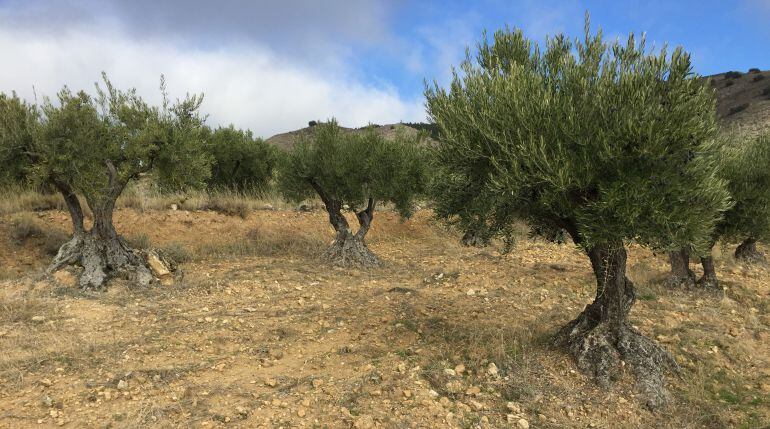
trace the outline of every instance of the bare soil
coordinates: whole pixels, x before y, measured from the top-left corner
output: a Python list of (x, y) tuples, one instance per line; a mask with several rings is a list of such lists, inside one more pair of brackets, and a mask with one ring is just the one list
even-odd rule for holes
[[(410, 220), (401, 223), (394, 213), (378, 213), (367, 241), (384, 266), (369, 270), (331, 268), (317, 259), (334, 237), (324, 212), (256, 211), (244, 219), (210, 212), (162, 211), (139, 212), (125, 208), (116, 213), (116, 227), (124, 236), (184, 254), (184, 277), (171, 286), (138, 287), (116, 280), (106, 292), (80, 292), (71, 273), (59, 272), (54, 280), (39, 277), (50, 258), (35, 238), (19, 245), (10, 239), (11, 216), (0, 216), (0, 427), (143, 428), (147, 427), (320, 428), (588, 428), (763, 428), (770, 423), (770, 270), (765, 265), (743, 266), (732, 261), (732, 245), (716, 256), (717, 271), (726, 290), (724, 298), (664, 288), (669, 256), (630, 246), (629, 275), (640, 292), (630, 320), (641, 332), (666, 346), (683, 370), (666, 378), (673, 399), (668, 407), (654, 413), (646, 409), (627, 372), (606, 391), (578, 371), (572, 358), (549, 345), (551, 336), (592, 301), (595, 285), (588, 258), (570, 245), (558, 245), (521, 237), (511, 253), (503, 255), (496, 246), (480, 249), (461, 246), (459, 236), (432, 222), (430, 211), (420, 211)], [(33, 215), (48, 228), (66, 231), (70, 222), (65, 212), (49, 211)]]

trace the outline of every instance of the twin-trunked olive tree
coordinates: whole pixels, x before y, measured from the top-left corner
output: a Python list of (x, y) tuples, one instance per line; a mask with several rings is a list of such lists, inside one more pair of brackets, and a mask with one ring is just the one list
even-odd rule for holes
[(652, 407), (666, 401), (661, 371), (677, 365), (664, 349), (632, 327), (628, 317), (635, 298), (634, 285), (626, 276), (626, 243), (630, 240), (650, 247), (671, 249), (689, 243), (702, 252), (709, 248), (712, 232), (731, 203), (725, 181), (719, 178), (713, 156), (716, 125), (714, 96), (708, 85), (693, 75), (689, 55), (679, 49), (654, 53), (631, 36), (626, 43), (604, 43), (601, 34), (591, 35), (586, 22), (585, 38), (573, 41), (562, 35), (549, 39), (542, 50), (519, 31), (502, 30), (479, 43), (477, 56), (464, 61), (446, 90), (435, 84), (426, 90), (428, 113), (440, 129), (440, 143), (436, 152), (439, 180), (447, 183), (435, 197), (443, 216), (466, 216), (457, 193), (470, 186), (477, 188), (476, 195), (495, 195), (486, 214), (481, 203), (474, 206), (486, 221), (486, 228), (501, 228), (515, 218), (526, 220), (537, 232), (550, 237), (564, 229), (588, 257), (596, 277), (596, 297), (582, 313), (560, 330), (554, 341), (575, 356), (578, 366), (606, 385), (619, 373), (624, 362), (630, 365)]
[[(380, 261), (367, 247), (364, 240), (374, 219), (375, 208), (379, 204), (392, 203), (403, 218), (412, 214), (415, 197), (421, 193), (426, 183), (426, 170), (424, 153), (420, 135), (399, 133), (392, 139), (386, 139), (371, 127), (356, 131), (344, 130), (333, 120), (313, 127), (313, 136), (297, 143), (286, 153), (282, 155), (278, 171), (278, 182), (284, 195), (293, 201), (301, 201), (316, 195), (322, 200), (335, 234), (334, 243), (322, 255), (323, 259), (336, 265), (343, 266), (369, 267), (379, 265)], [(358, 230), (353, 232), (344, 214), (344, 208), (354, 212), (359, 224)]]
[[(168, 104), (162, 79), (163, 105), (159, 107), (149, 105), (133, 90), (125, 91), (117, 90), (105, 76), (103, 85), (97, 86), (95, 97), (81, 91), (74, 93), (65, 87), (54, 100), (45, 99), (40, 106), (28, 104), (15, 96), (0, 95), (0, 155), (7, 163), (22, 163), (27, 179), (57, 190), (64, 198), (72, 220), (73, 234), (71, 240), (62, 246), (49, 268), (50, 273), (70, 263), (84, 267), (79, 280), (82, 288), (101, 288), (111, 277), (120, 276), (144, 284), (151, 282), (154, 276), (142, 255), (130, 248), (118, 234), (113, 223), (113, 215), (116, 201), (128, 184), (145, 173), (152, 173), (165, 188), (181, 188), (187, 186), (200, 186), (208, 176), (210, 160), (204, 149), (203, 120), (197, 113), (203, 97), (191, 96), (172, 105)], [(77, 195), (82, 195), (92, 214), (93, 222), (90, 229), (86, 228), (83, 206)]]

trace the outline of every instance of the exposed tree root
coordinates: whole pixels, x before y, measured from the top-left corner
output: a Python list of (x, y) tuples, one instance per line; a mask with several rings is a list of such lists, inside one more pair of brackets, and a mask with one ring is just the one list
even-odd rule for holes
[(704, 272), (703, 276), (696, 282), (699, 290), (715, 295), (722, 296), (724, 292), (717, 278), (713, 258), (710, 256), (700, 258)]
[(84, 289), (98, 289), (103, 288), (108, 280), (117, 277), (126, 279), (142, 285), (149, 285), (154, 277), (145, 259), (142, 255), (128, 248), (120, 238), (107, 240), (97, 238), (93, 233), (77, 234), (61, 247), (47, 270), (49, 274), (54, 272), (67, 265), (79, 265), (84, 267), (79, 279), (79, 286)]
[(766, 264), (767, 260), (764, 253), (759, 251), (756, 246), (756, 241), (751, 239), (747, 239), (737, 247), (734, 255), (736, 260), (748, 264)]
[(322, 255), (323, 260), (334, 265), (344, 267), (367, 268), (377, 267), (381, 265), (379, 258), (369, 250), (364, 241), (353, 234), (339, 234), (337, 239), (334, 242)]
[(648, 407), (654, 409), (663, 406), (669, 399), (664, 384), (663, 370), (667, 369), (677, 371), (679, 368), (672, 356), (654, 341), (644, 336), (626, 322), (614, 327), (612, 322), (600, 321), (593, 317), (589, 306), (581, 315), (566, 326), (556, 335), (555, 344), (566, 349), (576, 360), (578, 368), (591, 376), (603, 387), (608, 387), (613, 380), (617, 379), (624, 363), (629, 365), (636, 379), (636, 385), (646, 399)]

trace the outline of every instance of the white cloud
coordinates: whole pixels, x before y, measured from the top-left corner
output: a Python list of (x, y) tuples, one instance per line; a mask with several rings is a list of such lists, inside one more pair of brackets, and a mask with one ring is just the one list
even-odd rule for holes
[(213, 50), (193, 49), (170, 38), (136, 40), (115, 31), (106, 24), (87, 30), (69, 30), (57, 35), (0, 28), (0, 50), (3, 54), (3, 65), (0, 69), (0, 91), (16, 90), (22, 97), (31, 98), (33, 84), (37, 93), (52, 96), (65, 84), (75, 90), (82, 89), (91, 90), (103, 69), (120, 88), (135, 87), (148, 101), (159, 102), (158, 82), (160, 74), (165, 74), (171, 96), (183, 96), (185, 92), (205, 93), (203, 111), (210, 114), (211, 125), (234, 123), (237, 127), (250, 128), (263, 137), (305, 126), (309, 120), (335, 117), (345, 126), (362, 126), (370, 122), (382, 123), (423, 120), (425, 116), (421, 99), (404, 100), (394, 88), (372, 86), (352, 79), (342, 69), (331, 73), (329, 68), (316, 69), (287, 60), (258, 45), (233, 45)]

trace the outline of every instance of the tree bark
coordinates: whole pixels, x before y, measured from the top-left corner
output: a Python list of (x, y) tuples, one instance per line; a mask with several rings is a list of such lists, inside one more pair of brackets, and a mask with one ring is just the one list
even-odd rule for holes
[(315, 182), (310, 183), (322, 200), (329, 216), (329, 220), (335, 231), (335, 239), (331, 246), (322, 254), (321, 259), (336, 266), (347, 267), (368, 268), (377, 266), (381, 264), (377, 256), (369, 250), (365, 243), (365, 237), (371, 227), (376, 203), (372, 198), (368, 199), (367, 207), (363, 210), (356, 213), (359, 224), (358, 232), (353, 233), (346, 218), (342, 214), (342, 201), (335, 199), (328, 194)]
[(667, 393), (664, 387), (663, 370), (679, 368), (672, 357), (656, 343), (633, 328), (628, 319), (630, 310), (635, 301), (634, 285), (626, 276), (626, 252), (622, 243), (618, 242), (595, 246), (587, 250), (597, 282), (597, 289), (595, 298), (578, 317), (561, 329), (555, 338), (555, 344), (566, 349), (576, 360), (579, 368), (594, 377), (600, 385), (606, 387), (619, 376), (623, 363), (629, 364), (636, 377), (638, 387), (642, 390), (650, 407), (657, 407), (667, 402)]
[(102, 289), (108, 280), (118, 276), (147, 286), (154, 278), (146, 260), (137, 252), (129, 248), (115, 230), (113, 222), (113, 214), (116, 201), (126, 184), (117, 180), (117, 172), (108, 162), (109, 184), (108, 192), (101, 198), (87, 200), (93, 213), (94, 223), (90, 231), (84, 231), (82, 209), (74, 193), (65, 184), (60, 190), (64, 196), (72, 218), (74, 231), (73, 238), (62, 246), (46, 271), (51, 273), (67, 265), (77, 264), (84, 267), (79, 279), (80, 287), (84, 289)]
[(752, 238), (747, 238), (737, 247), (734, 255), (736, 260), (741, 262), (750, 264), (759, 263), (766, 263), (767, 261), (765, 255), (756, 248), (756, 240)]
[(703, 275), (697, 282), (698, 286), (699, 286), (707, 291), (722, 293), (723, 291), (719, 284), (716, 274), (713, 258), (709, 253), (709, 256), (701, 257), (701, 262), (703, 269)]
[(671, 268), (671, 272), (669, 276), (665, 281), (665, 285), (672, 288), (685, 287), (685, 288), (695, 286), (696, 279), (696, 275), (689, 267), (690, 254), (688, 249), (683, 248), (677, 251), (671, 251), (669, 254)]
[(84, 216), (81, 204), (77, 196), (70, 186), (62, 181), (53, 179), (52, 182), (57, 189), (62, 195), (69, 212), (73, 226), (73, 236), (81, 235), (85, 232), (84, 223)]

